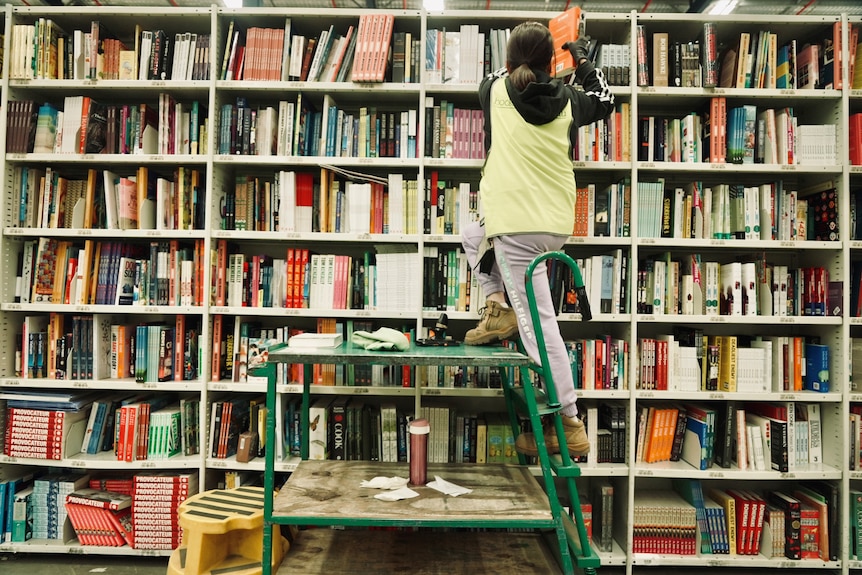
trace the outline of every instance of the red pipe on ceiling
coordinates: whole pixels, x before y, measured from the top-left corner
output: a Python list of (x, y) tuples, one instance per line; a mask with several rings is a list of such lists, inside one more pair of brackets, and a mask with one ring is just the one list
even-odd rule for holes
[(809, 0), (809, 2), (799, 10), (796, 14), (796, 15), (800, 15), (812, 5), (817, 1), (815, 0)]

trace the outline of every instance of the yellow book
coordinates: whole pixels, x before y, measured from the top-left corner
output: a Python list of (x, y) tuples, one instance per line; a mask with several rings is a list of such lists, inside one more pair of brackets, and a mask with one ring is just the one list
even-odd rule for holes
[(737, 549), (736, 501), (733, 496), (720, 489), (712, 488), (707, 491), (708, 496), (724, 508), (728, 540), (729, 552), (730, 555), (737, 555)]

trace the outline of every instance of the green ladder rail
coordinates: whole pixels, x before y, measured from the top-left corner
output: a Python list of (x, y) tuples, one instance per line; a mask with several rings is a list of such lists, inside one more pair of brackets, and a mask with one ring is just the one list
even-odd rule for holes
[[(589, 321), (592, 316), (582, 276), (575, 260), (561, 251), (550, 251), (539, 255), (528, 266), (526, 272), (526, 291), (541, 363), (521, 368), (521, 387), (515, 387), (512, 377), (503, 377), (504, 391), (510, 421), (515, 438), (520, 433), (519, 414), (527, 414), (536, 441), (539, 463), (555, 526), (554, 532), (561, 567), (565, 573), (575, 573), (575, 566), (587, 575), (594, 575), (602, 563), (590, 544), (579, 503), (579, 498), (575, 479), (581, 475), (579, 466), (571, 459), (568, 449), (560, 411), (562, 406), (558, 400), (549, 364), (545, 342), (535, 298), (535, 293), (532, 279), (535, 268), (548, 259), (559, 259), (573, 271), (575, 289), (583, 321)], [(544, 437), (542, 418), (551, 418), (560, 447), (560, 454), (549, 455)], [(570, 514), (565, 513), (560, 502), (554, 477), (564, 478), (570, 499)], [(544, 382), (544, 389), (534, 385), (532, 373), (537, 374)], [(526, 464), (526, 456), (519, 454), (520, 464)], [(519, 343), (519, 350), (523, 352), (523, 345)]]

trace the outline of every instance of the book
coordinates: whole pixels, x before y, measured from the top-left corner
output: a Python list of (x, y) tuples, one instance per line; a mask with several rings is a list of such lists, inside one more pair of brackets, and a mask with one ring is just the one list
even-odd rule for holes
[(613, 550), (614, 530), (614, 486), (609, 480), (603, 478), (595, 482), (591, 492), (591, 502), (593, 506), (593, 541), (602, 552), (609, 552)]
[(287, 344), (291, 348), (334, 348), (339, 346), (343, 341), (343, 335), (340, 333), (326, 333), (304, 332), (293, 335), (289, 338)]
[(549, 20), (548, 27), (552, 36), (554, 48), (553, 60), (554, 64), (552, 75), (559, 78), (572, 74), (577, 66), (570, 51), (562, 46), (567, 42), (574, 42), (585, 33), (585, 19), (580, 6), (572, 6)]

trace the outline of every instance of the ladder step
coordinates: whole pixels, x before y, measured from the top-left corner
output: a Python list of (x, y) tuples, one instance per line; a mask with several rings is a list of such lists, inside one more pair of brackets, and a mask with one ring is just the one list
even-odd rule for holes
[(600, 568), (601, 564), (601, 559), (594, 551), (591, 545), (588, 545), (586, 549), (582, 548), (577, 528), (571, 518), (564, 513), (562, 516), (563, 525), (570, 548), (573, 552), (573, 560), (576, 566), (582, 569)]
[(561, 456), (558, 454), (549, 455), (549, 463), (556, 476), (563, 478), (572, 478), (581, 476), (581, 470), (577, 463), (572, 462), (568, 465), (563, 464)]
[(528, 388), (520, 387), (512, 389), (512, 393), (518, 412), (529, 414), (529, 409), (527, 401), (527, 393), (532, 392), (536, 400), (538, 415), (546, 415), (555, 413), (559, 411), (559, 407), (548, 406), (547, 397), (541, 389), (530, 387)]

